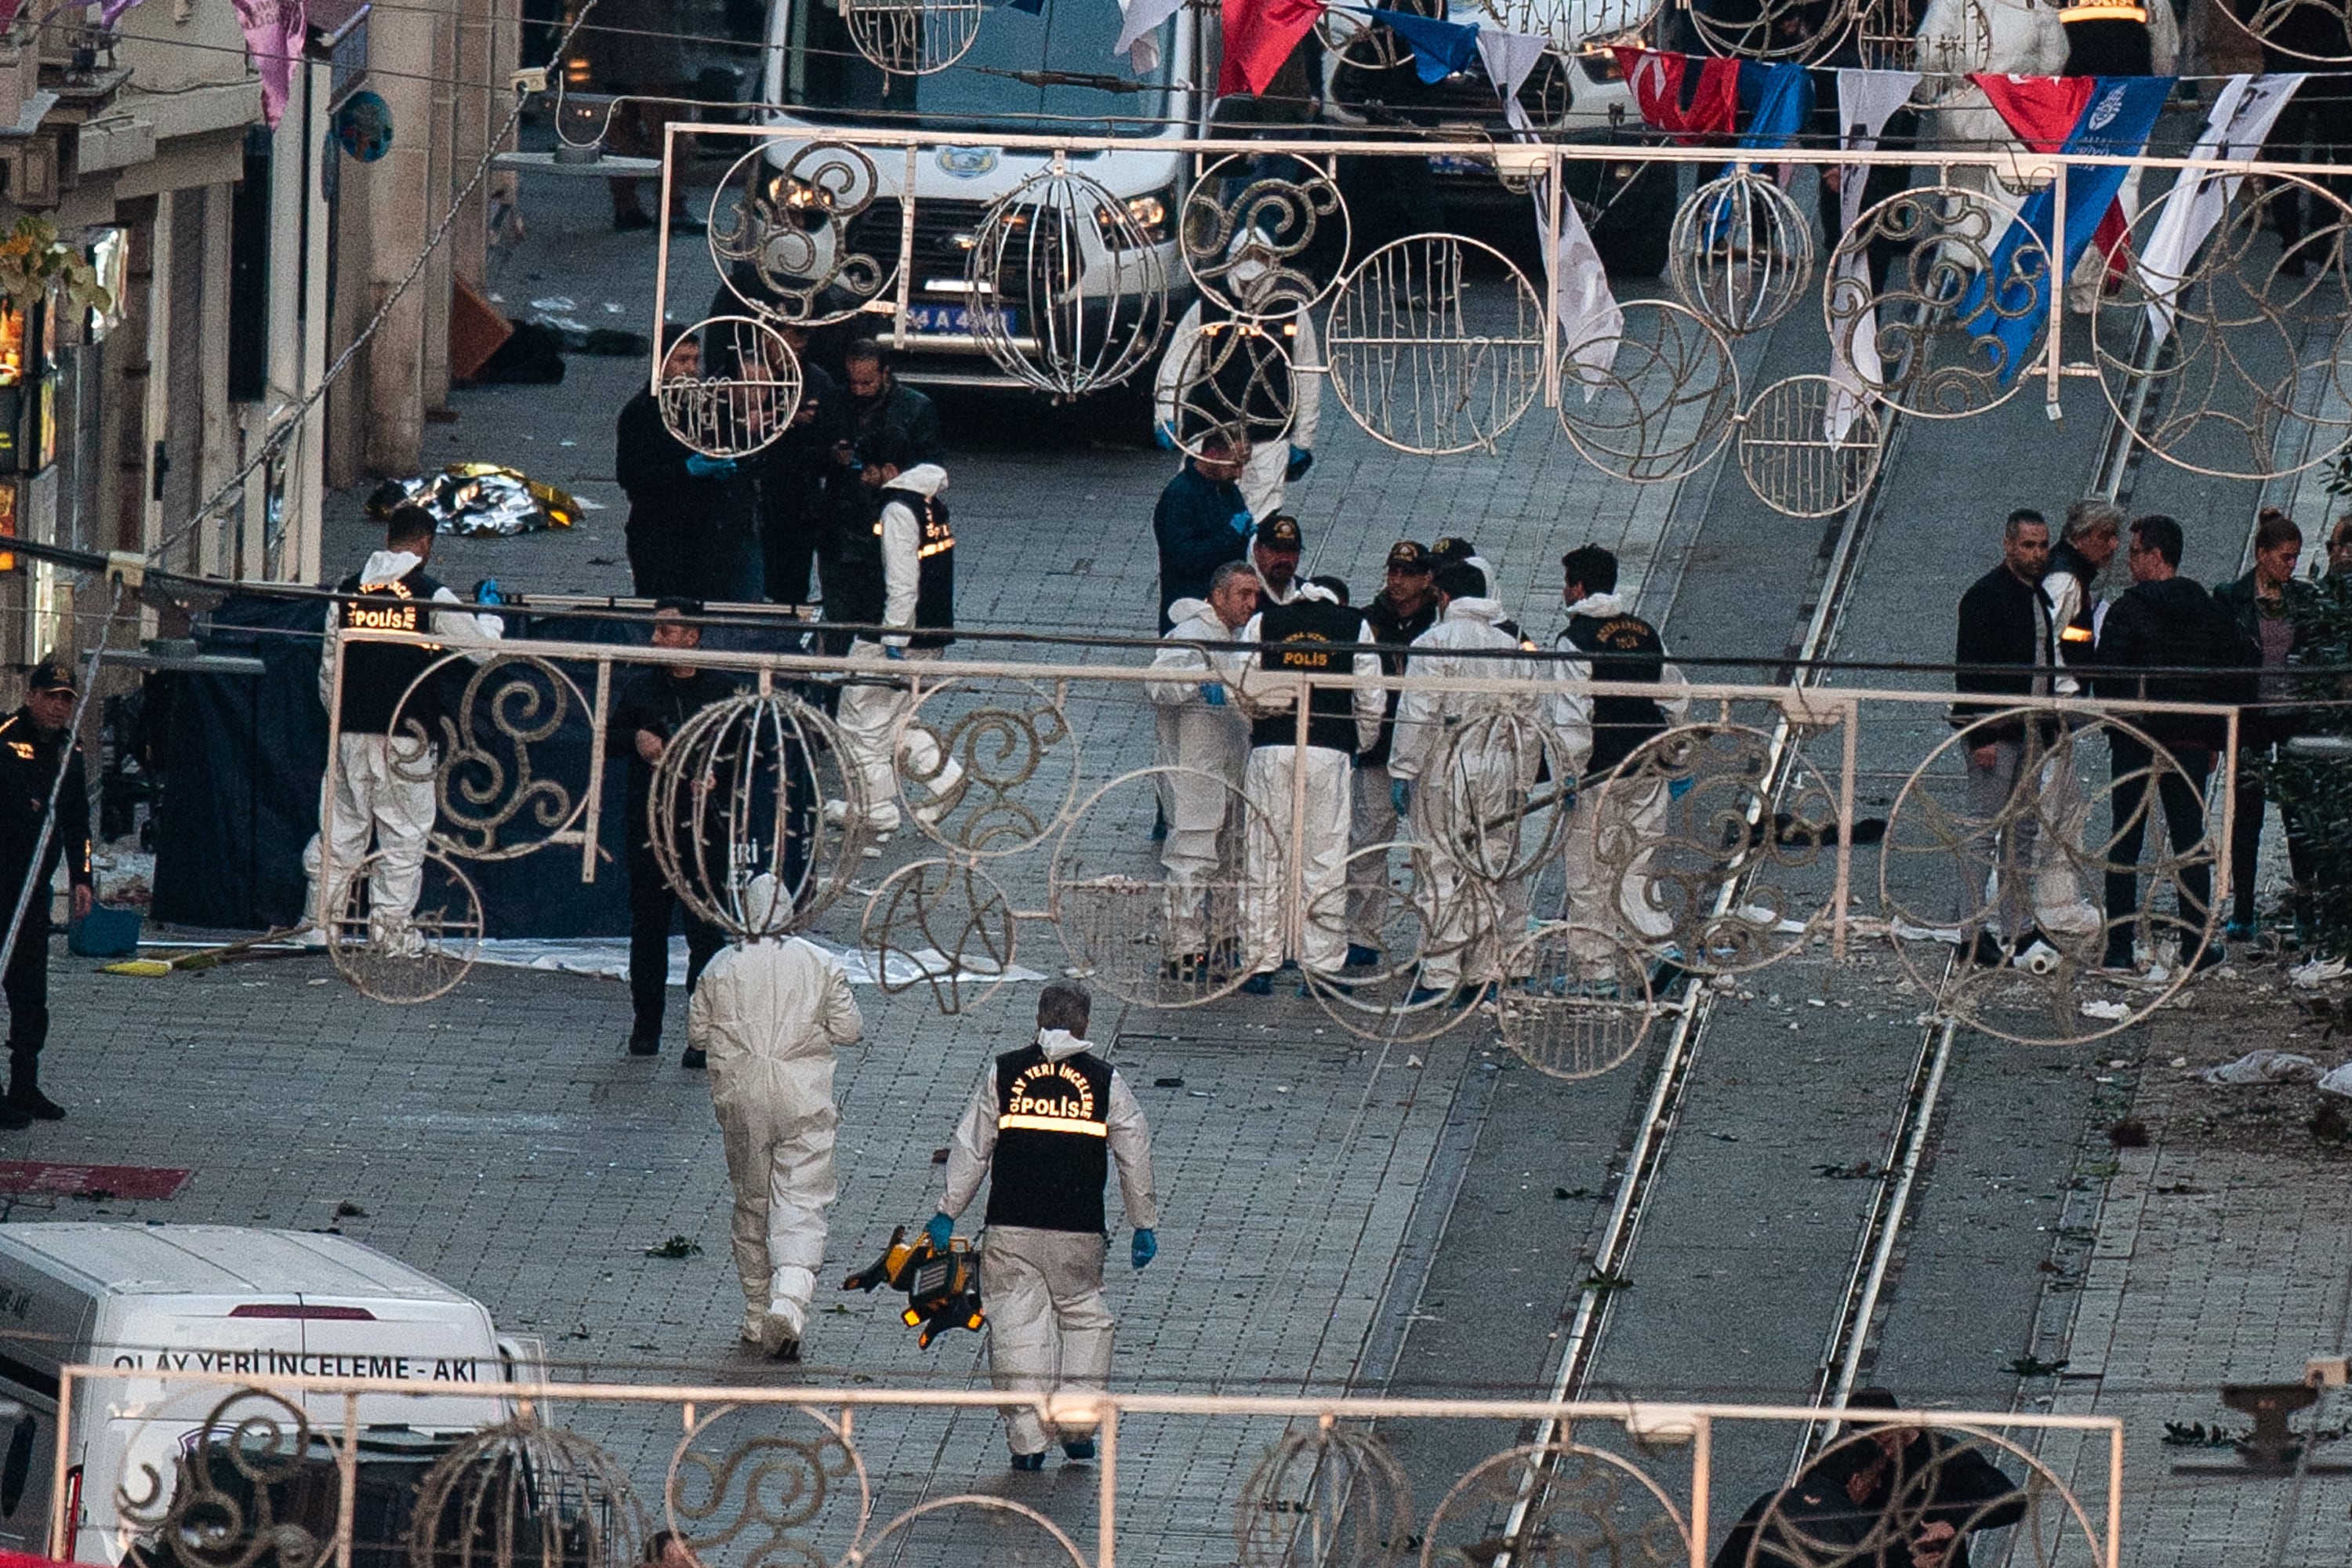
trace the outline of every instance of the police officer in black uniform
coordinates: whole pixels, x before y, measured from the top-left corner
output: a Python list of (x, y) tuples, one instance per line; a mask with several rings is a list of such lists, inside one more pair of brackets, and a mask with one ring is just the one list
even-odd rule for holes
[[(1131, 1237), (1130, 1263), (1139, 1271), (1156, 1257), (1157, 1197), (1148, 1124), (1124, 1079), (1087, 1040), (1091, 997), (1078, 984), (1056, 981), (1040, 994), (1034, 1042), (997, 1058), (978, 1085), (953, 1137), (941, 1205), (925, 1228), (933, 1245), (943, 1250), (983, 1178), (989, 1179), (983, 1268), (992, 1379), (999, 1389), (1043, 1393), (1059, 1386), (1099, 1389), (1108, 1383), (1116, 1322), (1103, 1298), (1105, 1186), (1115, 1162)], [(1003, 1408), (1014, 1469), (1039, 1470), (1048, 1444), (1056, 1435), (1070, 1459), (1091, 1459), (1096, 1452), (1089, 1427), (1050, 1433), (1031, 1405)]]
[[(607, 755), (626, 759), (625, 835), (631, 929), (629, 976), (634, 1014), (628, 1053), (647, 1057), (659, 1054), (666, 1007), (670, 933), (675, 921), (683, 922), (688, 951), (687, 983), (689, 996), (704, 968), (725, 943), (722, 931), (697, 917), (671, 889), (652, 850), (651, 799), (655, 770), (670, 741), (694, 714), (735, 694), (739, 683), (723, 672), (691, 665), (640, 668), (622, 684), (607, 730)], [(701, 614), (702, 605), (689, 599), (666, 598), (656, 605), (651, 641), (656, 647), (688, 649), (699, 647), (702, 632), (691, 618)], [(688, 1068), (704, 1067), (703, 1051), (689, 1047), (681, 1061)]]
[(87, 915), (93, 899), (87, 789), (83, 767), (71, 733), (77, 688), (68, 664), (52, 654), (31, 669), (23, 705), (0, 725), (0, 896), (11, 912), (29, 879), (31, 889), (0, 988), (9, 1009), (10, 1081), (5, 1101), (0, 1101), (0, 1128), (22, 1129), (32, 1120), (57, 1121), (66, 1112), (38, 1089), (38, 1060), (48, 1029), (47, 982), (51, 884), (61, 859), (69, 866), (72, 919)]
[[(1397, 837), (1398, 822), (1388, 768), (1393, 740), (1393, 725), (1401, 692), (1391, 689), (1386, 697), (1386, 713), (1378, 741), (1356, 758), (1350, 837), (1349, 965), (1369, 965), (1380, 960), (1379, 924), (1388, 900), (1386, 863), (1360, 852)], [(1386, 560), (1385, 585), (1366, 607), (1362, 619), (1383, 651), (1379, 655), (1384, 674), (1403, 675), (1411, 643), (1436, 622), (1439, 611), (1429, 550), (1414, 540), (1393, 543)]]

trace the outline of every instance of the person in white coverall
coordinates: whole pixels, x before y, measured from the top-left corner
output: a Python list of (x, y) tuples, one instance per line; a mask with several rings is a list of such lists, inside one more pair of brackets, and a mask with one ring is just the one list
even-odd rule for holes
[(1643, 949), (1662, 949), (1674, 931), (1674, 915), (1654, 895), (1649, 868), (1665, 827), (1671, 799), (1667, 779), (1610, 790), (1605, 821), (1601, 798), (1612, 774), (1633, 752), (1681, 720), (1688, 706), (1687, 681), (1667, 658), (1656, 631), (1615, 593), (1619, 563), (1612, 552), (1588, 543), (1563, 555), (1564, 598), (1570, 615), (1556, 646), (1571, 656), (1559, 666), (1559, 678), (1575, 682), (1600, 680), (1655, 685), (1655, 697), (1562, 692), (1558, 727), (1579, 774), (1574, 808), (1566, 831), (1563, 867), (1570, 929), (1567, 943), (1583, 981), (1601, 985), (1616, 980), (1615, 946), (1599, 933), (1613, 933)]
[[(982, 1076), (953, 1136), (940, 1207), (925, 1227), (933, 1246), (943, 1251), (984, 1177), (991, 1183), (980, 1253), (992, 1383), (1001, 1390), (1025, 1393), (1105, 1388), (1109, 1374), (1116, 1321), (1104, 1299), (1105, 1191), (1110, 1164), (1117, 1165), (1135, 1270), (1156, 1257), (1157, 1197), (1148, 1124), (1123, 1077), (1085, 1039), (1091, 1001), (1083, 985), (1056, 981), (1040, 994), (1035, 1040), (998, 1058)], [(1040, 1470), (1049, 1443), (1057, 1438), (1072, 1460), (1094, 1458), (1093, 1423), (1047, 1427), (1034, 1405), (1019, 1404), (1003, 1409), (1015, 1470)]]
[[(713, 957), (692, 993), (688, 1021), (691, 1045), (707, 1053), (712, 1096), (733, 1194), (732, 1247), (745, 1301), (740, 1338), (783, 1360), (799, 1360), (818, 1268), (824, 1262), (827, 1210), (838, 1196), (833, 1157), (838, 1120), (834, 1093), (836, 1047), (858, 1040), (863, 1021), (839, 960), (799, 937), (773, 936), (733, 943)], [(777, 893), (772, 876), (755, 877), (745, 892), (745, 912), (751, 930), (768, 926)]]
[[(321, 832), (306, 846), (302, 860), (310, 883), (308, 942), (322, 946), (344, 914), (349, 878), (367, 857), (372, 838), (379, 853), (368, 883), (370, 938), (396, 940), (412, 917), (421, 890), (423, 862), (437, 812), (436, 780), (441, 708), (430, 683), (411, 688), (451, 647), (486, 658), (505, 629), (499, 616), (464, 609), (457, 595), (425, 572), (438, 525), (431, 512), (403, 504), (387, 519), (385, 545), (336, 587), (347, 598), (328, 605), (318, 689), (322, 705), (338, 716), (335, 763), (322, 785)], [(436, 639), (434, 645), (357, 642), (344, 647), (338, 631), (418, 632)]]
[[(1250, 974), (1241, 990), (1266, 995), (1286, 955), (1284, 919), (1292, 856), (1304, 886), (1296, 957), (1303, 968), (1329, 985), (1340, 985), (1347, 944), (1346, 864), (1350, 824), (1350, 778), (1354, 754), (1376, 743), (1386, 710), (1380, 660), (1361, 616), (1320, 584), (1307, 583), (1287, 602), (1262, 609), (1241, 629), (1240, 643), (1266, 645), (1257, 652), (1218, 653), (1213, 661), (1251, 722), (1250, 752), (1243, 772), (1243, 792), (1251, 807), (1244, 833), (1243, 961)], [(1298, 696), (1303, 683), (1310, 689), (1304, 747), (1299, 745)], [(1312, 678), (1354, 675), (1366, 683), (1357, 688), (1312, 684)], [(1294, 798), (1294, 778), (1303, 774), (1304, 810)], [(1333, 647), (1347, 644), (1366, 645), (1350, 656)]]
[[(1527, 929), (1528, 879), (1504, 875), (1523, 864), (1524, 809), (1548, 745), (1535, 727), (1550, 725), (1554, 710), (1543, 697), (1486, 696), (1409, 689), (1400, 698), (1390, 765), (1398, 800), (1430, 848), (1421, 901), (1426, 938), (1417, 984), (1407, 1003), (1415, 1005), (1453, 994), (1465, 983), (1490, 985), (1503, 977), (1503, 963)], [(1460, 680), (1525, 679), (1538, 674), (1523, 658), (1516, 633), (1502, 629), (1503, 611), (1479, 568), (1459, 562), (1436, 574), (1439, 621), (1414, 639), (1405, 675)]]
[[(1259, 390), (1254, 398), (1246, 386), (1223, 395), (1214, 389), (1187, 387), (1185, 376), (1200, 377), (1214, 364), (1213, 347), (1195, 360), (1205, 325), (1223, 332), (1241, 329), (1230, 308), (1197, 298), (1178, 321), (1157, 371), (1154, 388), (1155, 431), (1163, 448), (1172, 450), (1181, 442), (1195, 448), (1203, 431), (1193, 425), (1240, 425), (1251, 441), (1251, 454), (1237, 481), (1253, 517), (1262, 523), (1283, 509), (1288, 483), (1300, 479), (1311, 466), (1318, 426), (1322, 375), (1300, 372), (1297, 366), (1321, 364), (1319, 342), (1308, 310), (1272, 312), (1258, 325), (1276, 335), (1290, 367), (1286, 396), (1289, 416), (1286, 426), (1276, 432), (1260, 405), (1283, 396), (1281, 389)], [(1253, 281), (1265, 275), (1265, 264), (1246, 254), (1226, 274), (1225, 284), (1247, 304)], [(1223, 406), (1229, 398), (1245, 404), (1241, 408)], [(1237, 245), (1248, 235), (1245, 229), (1234, 239)]]
[[(888, 629), (878, 643), (862, 635), (852, 641), (849, 659), (873, 663), (937, 660), (953, 625), (953, 535), (940, 494), (948, 488), (948, 475), (937, 463), (920, 463), (901, 468), (903, 443), (885, 439), (864, 449), (861, 481), (880, 489), (883, 502), (874, 528), (880, 540), (884, 586), (882, 623)], [(863, 782), (866, 828), (877, 832), (893, 832), (900, 824), (897, 769), (900, 762), (929, 797), (917, 812), (933, 817), (952, 809), (961, 792), (962, 768), (940, 750), (932, 732), (920, 723), (906, 721), (913, 699), (908, 686), (877, 676), (844, 685), (835, 719), (848, 765), (856, 766)], [(847, 802), (825, 802), (825, 819), (835, 824), (847, 820)]]
[(1168, 942), (1171, 978), (1205, 977), (1210, 959), (1205, 885), (1238, 863), (1234, 805), (1249, 748), (1249, 725), (1199, 645), (1229, 643), (1255, 610), (1259, 581), (1248, 564), (1234, 561), (1216, 569), (1207, 600), (1180, 599), (1171, 607), (1176, 622), (1152, 666), (1177, 678), (1150, 682), (1146, 691), (1157, 712), (1172, 720), (1171, 762), (1189, 772), (1167, 776), (1171, 810), (1160, 859), (1168, 879)]

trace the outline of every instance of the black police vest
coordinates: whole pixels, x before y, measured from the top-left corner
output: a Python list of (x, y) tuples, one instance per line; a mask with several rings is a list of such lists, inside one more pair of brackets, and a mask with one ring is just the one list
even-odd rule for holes
[[(1339, 646), (1364, 641), (1361, 613), (1332, 602), (1303, 598), (1287, 605), (1271, 605), (1261, 612), (1259, 638), (1265, 646), (1258, 656), (1262, 669), (1309, 676), (1352, 676), (1354, 654)], [(1347, 687), (1316, 686), (1310, 695), (1307, 745), (1353, 755), (1359, 744), (1353, 712), (1355, 692)], [(1251, 746), (1295, 746), (1298, 736), (1296, 710), (1286, 705), (1278, 711), (1252, 721)]]
[[(953, 627), (953, 554), (955, 542), (946, 505), (935, 498), (907, 489), (887, 489), (882, 492), (885, 509), (893, 501), (905, 505), (916, 519), (918, 529), (918, 586), (913, 625), (920, 627), (947, 629)], [(915, 636), (908, 639), (910, 648), (941, 647), (952, 641), (951, 637)], [(884, 526), (878, 516), (872, 531), (879, 541)]]
[(1108, 1122), (1112, 1068), (1089, 1051), (1053, 1061), (1036, 1043), (996, 1058), (998, 1130), (985, 1221), (987, 1225), (1098, 1234), (1105, 1231), (1104, 1191), (1108, 1173)]
[[(438, 708), (429, 689), (421, 689), (402, 711), (402, 698), (440, 655), (438, 645), (415, 646), (370, 642), (346, 642), (341, 648), (340, 728), (345, 733), (389, 734), (397, 710), (403, 718), (423, 722), (427, 735), (437, 740)], [(339, 605), (340, 625), (346, 631), (428, 632), (433, 628), (431, 603), (442, 585), (420, 566), (390, 583), (366, 583), (355, 573), (337, 584), (338, 593), (360, 596)]]
[[(1605, 617), (1571, 614), (1564, 634), (1570, 645), (1589, 658), (1592, 680), (1657, 684), (1662, 680), (1664, 660), (1664, 647), (1654, 629), (1637, 616), (1622, 614)], [(1605, 775), (1643, 742), (1668, 728), (1664, 710), (1655, 700), (1635, 695), (1596, 696), (1592, 712), (1593, 745), (1586, 776)]]
[(2096, 604), (2092, 584), (2098, 573), (2071, 543), (2062, 542), (2050, 552), (2049, 572), (2071, 574), (2082, 586), (2074, 616), (2057, 630), (2058, 650), (2061, 661), (2068, 665), (2094, 663), (2095, 617)]

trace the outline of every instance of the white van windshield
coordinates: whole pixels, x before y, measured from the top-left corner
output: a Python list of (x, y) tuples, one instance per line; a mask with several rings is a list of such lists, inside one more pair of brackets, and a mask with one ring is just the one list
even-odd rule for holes
[(776, 0), (791, 6), (782, 97), (802, 118), (818, 122), (856, 121), (960, 131), (1033, 132), (1145, 136), (1160, 132), (1167, 117), (1175, 23), (1160, 27), (1161, 60), (1150, 77), (1138, 78), (1125, 56), (1112, 53), (1122, 19), (1117, 0), (1045, 0), (1037, 14), (1003, 4), (984, 11), (972, 48), (953, 68), (927, 77), (888, 76), (856, 53), (834, 0)]

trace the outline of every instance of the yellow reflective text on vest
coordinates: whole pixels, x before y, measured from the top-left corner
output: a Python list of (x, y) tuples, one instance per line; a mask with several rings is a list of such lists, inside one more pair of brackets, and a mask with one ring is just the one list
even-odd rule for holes
[[(936, 506), (926, 506), (918, 515), (919, 527), (918, 559), (927, 559), (952, 550), (955, 544), (950, 522)], [(884, 524), (878, 518), (873, 527), (873, 533), (878, 540), (884, 533)]]
[(1023, 1070), (1008, 1089), (998, 1121), (999, 1131), (1025, 1130), (1106, 1138), (1108, 1124), (1097, 1113), (1093, 1089), (1083, 1073), (1066, 1062), (1043, 1061)]
[(2137, 5), (2107, 3), (2065, 6), (2059, 11), (2061, 24), (2105, 20), (2126, 21), (2145, 25), (2148, 17), (2145, 6)]
[(382, 605), (355, 603), (341, 605), (341, 626), (345, 630), (416, 633), (422, 630), (420, 609), (405, 582), (395, 580), (385, 583), (362, 583), (357, 592), (366, 595), (391, 595), (404, 602), (396, 605)]

